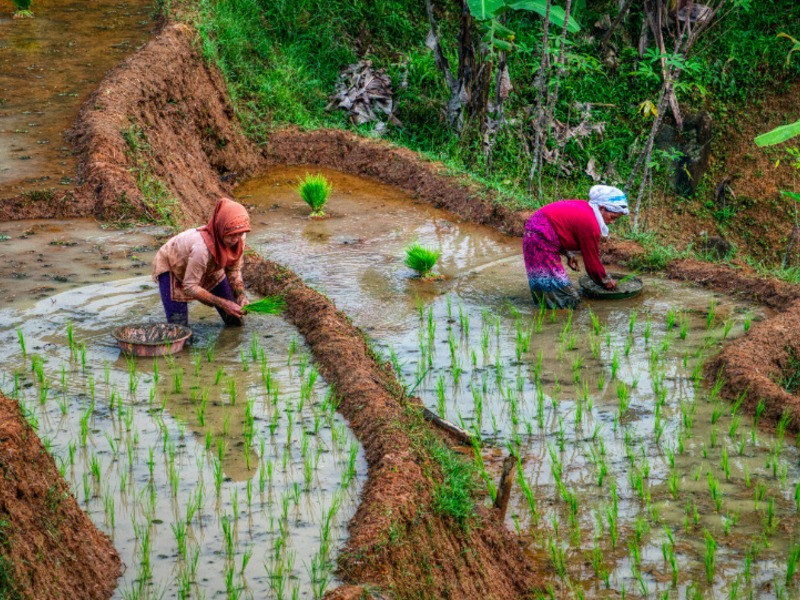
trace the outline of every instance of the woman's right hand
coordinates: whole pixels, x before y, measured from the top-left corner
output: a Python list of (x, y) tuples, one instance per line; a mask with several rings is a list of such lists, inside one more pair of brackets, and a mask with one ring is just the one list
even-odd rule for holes
[(604, 288), (607, 290), (613, 290), (616, 288), (617, 284), (616, 280), (612, 278), (603, 283)]
[(236, 318), (241, 319), (244, 313), (242, 307), (234, 301), (224, 299), (220, 299), (220, 308), (229, 315)]

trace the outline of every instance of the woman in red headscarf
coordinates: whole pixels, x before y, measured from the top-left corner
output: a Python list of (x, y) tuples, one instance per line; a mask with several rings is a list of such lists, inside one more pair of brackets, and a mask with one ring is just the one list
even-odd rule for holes
[(227, 198), (220, 198), (207, 225), (185, 231), (173, 237), (164, 244), (155, 256), (153, 276), (159, 285), (162, 300), (168, 322), (188, 326), (188, 301), (195, 300), (216, 308), (226, 325), (240, 325), (243, 314), (242, 308), (247, 302), (241, 273), (246, 233), (250, 231), (249, 215), (242, 205)]

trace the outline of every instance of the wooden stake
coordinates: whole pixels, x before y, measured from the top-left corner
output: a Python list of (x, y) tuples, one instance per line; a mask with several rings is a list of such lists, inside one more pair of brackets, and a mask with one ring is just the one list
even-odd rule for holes
[(509, 501), (515, 473), (517, 466), (517, 457), (510, 455), (504, 459), (502, 472), (495, 501), (494, 506), (497, 511), (500, 522), (504, 521)]

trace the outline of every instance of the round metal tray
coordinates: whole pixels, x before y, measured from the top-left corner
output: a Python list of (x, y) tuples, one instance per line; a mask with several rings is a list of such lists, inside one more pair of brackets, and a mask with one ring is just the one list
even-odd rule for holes
[(182, 325), (165, 323), (152, 323), (148, 324), (130, 325), (116, 328), (112, 333), (122, 351), (127, 355), (140, 356), (158, 356), (174, 354), (182, 350), (186, 342), (192, 335), (191, 329)]
[(609, 273), (617, 282), (626, 277), (629, 278), (618, 284), (616, 289), (612, 290), (607, 290), (593, 281), (585, 274), (579, 278), (579, 285), (584, 295), (589, 298), (596, 299), (610, 299), (608, 300), (631, 298), (641, 293), (643, 286), (643, 282), (637, 277), (630, 277), (629, 275), (618, 273)]

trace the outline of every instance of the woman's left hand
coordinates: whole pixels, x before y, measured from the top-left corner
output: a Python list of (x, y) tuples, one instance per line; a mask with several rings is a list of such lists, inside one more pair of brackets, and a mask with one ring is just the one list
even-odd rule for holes
[(569, 255), (567, 259), (567, 263), (570, 269), (574, 271), (578, 271), (579, 270), (579, 266), (577, 258), (573, 255)]
[(245, 293), (242, 293), (236, 297), (236, 302), (240, 307), (244, 307), (246, 305), (250, 303)]

